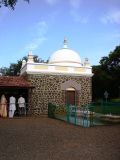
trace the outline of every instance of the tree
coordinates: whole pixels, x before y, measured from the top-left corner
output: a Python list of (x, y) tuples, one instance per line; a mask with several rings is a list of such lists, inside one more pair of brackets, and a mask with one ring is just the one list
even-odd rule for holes
[(107, 72), (112, 74), (113, 76), (115, 73), (116, 77), (118, 73), (120, 76), (120, 46), (117, 46), (113, 52), (109, 52), (111, 53), (107, 56), (109, 57), (103, 57), (100, 61), (101, 67), (105, 69)]
[[(0, 7), (5, 6), (5, 7), (9, 7), (13, 9), (14, 9), (16, 4), (18, 1), (19, 0), (0, 0)], [(30, 1), (28, 0), (23, 0), (28, 2)]]
[(103, 95), (106, 89), (109, 93), (109, 96), (112, 97), (117, 97), (119, 96), (120, 80), (120, 46), (117, 46), (113, 52), (110, 52), (108, 56), (104, 57), (102, 57), (100, 61), (100, 65), (98, 66), (93, 66), (93, 71), (94, 75), (93, 78), (93, 99), (99, 98), (103, 98)]
[[(22, 65), (22, 60), (26, 60), (27, 62), (27, 56), (26, 56), (21, 59), (16, 62), (18, 63), (11, 63), (9, 68), (4, 67), (0, 68), (0, 72), (2, 75), (9, 76), (16, 76), (20, 74), (20, 70)], [(36, 55), (34, 55), (33, 60), (34, 58), (34, 62), (41, 63), (39, 62), (44, 62), (44, 60), (43, 60)]]
[(93, 71), (94, 75), (92, 79), (93, 95), (93, 99), (99, 99), (104, 98), (103, 95), (104, 97), (104, 92), (107, 90), (110, 94), (111, 96), (111, 89), (110, 89), (113, 81), (112, 76), (108, 74), (105, 70), (102, 69), (100, 65), (98, 66), (93, 66)]
[(8, 69), (7, 67), (1, 67), (0, 70), (0, 76), (5, 75), (6, 75), (6, 73)]

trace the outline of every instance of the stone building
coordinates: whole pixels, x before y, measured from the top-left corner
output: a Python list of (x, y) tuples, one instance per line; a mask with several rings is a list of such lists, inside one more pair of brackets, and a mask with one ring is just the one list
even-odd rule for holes
[(57, 105), (64, 105), (68, 104), (80, 106), (80, 105), (90, 103), (92, 98), (92, 90), (91, 92), (92, 84), (92, 67), (91, 67), (88, 59), (86, 58), (82, 64), (79, 54), (72, 50), (67, 47), (67, 40), (65, 37), (64, 41), (64, 45), (63, 48), (57, 51), (50, 56), (48, 63), (35, 63), (33, 59), (33, 56), (31, 52), (28, 55), (28, 60), (27, 62), (23, 60), (22, 65), (21, 71), (21, 75), (26, 77), (27, 79), (34, 87), (32, 90), (29, 90), (28, 98), (29, 104), (29, 108), (32, 114), (38, 115), (41, 114), (47, 114), (48, 103), (50, 102)]

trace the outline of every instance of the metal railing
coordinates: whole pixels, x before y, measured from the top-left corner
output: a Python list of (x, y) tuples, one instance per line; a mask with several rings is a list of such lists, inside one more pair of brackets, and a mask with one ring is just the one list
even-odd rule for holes
[(97, 113), (105, 114), (120, 115), (120, 103), (118, 102), (106, 102), (103, 101), (99, 102), (94, 102), (90, 104), (90, 105), (94, 107), (94, 111)]
[(48, 117), (58, 119), (63, 120), (69, 123), (75, 124), (76, 125), (80, 125), (84, 127), (89, 127), (93, 126), (93, 107), (87, 106), (89, 105), (79, 107), (77, 106), (68, 105), (64, 106), (57, 106), (53, 104), (49, 103), (48, 106)]
[(67, 105), (65, 106), (59, 106), (49, 103), (48, 106), (48, 117), (58, 119), (63, 120), (69, 123), (71, 123), (75, 125), (79, 125), (85, 127), (89, 127), (97, 125), (107, 125), (111, 124), (120, 123), (120, 104), (116, 104), (116, 105), (112, 103), (113, 104), (108, 103), (102, 104), (104, 103), (93, 103), (84, 105), (80, 107), (78, 106)]

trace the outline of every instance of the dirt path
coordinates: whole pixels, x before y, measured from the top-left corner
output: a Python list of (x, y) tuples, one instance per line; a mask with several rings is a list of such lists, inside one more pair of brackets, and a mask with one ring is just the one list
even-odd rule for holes
[(0, 119), (0, 160), (120, 160), (120, 125), (108, 126), (101, 126), (90, 128), (84, 128), (77, 126), (70, 125), (64, 122), (43, 117), (37, 118), (30, 118), (26, 118), (4, 119)]

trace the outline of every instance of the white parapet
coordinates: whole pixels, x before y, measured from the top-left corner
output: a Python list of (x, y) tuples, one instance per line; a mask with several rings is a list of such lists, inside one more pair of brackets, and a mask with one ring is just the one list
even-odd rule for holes
[(23, 67), (21, 70), (21, 75), (26, 73), (29, 74), (40, 74), (44, 73), (51, 74), (65, 74), (80, 75), (92, 76), (93, 75), (92, 72), (92, 67), (80, 66), (81, 67), (69, 66), (54, 65), (46, 63), (33, 63), (27, 62)]

